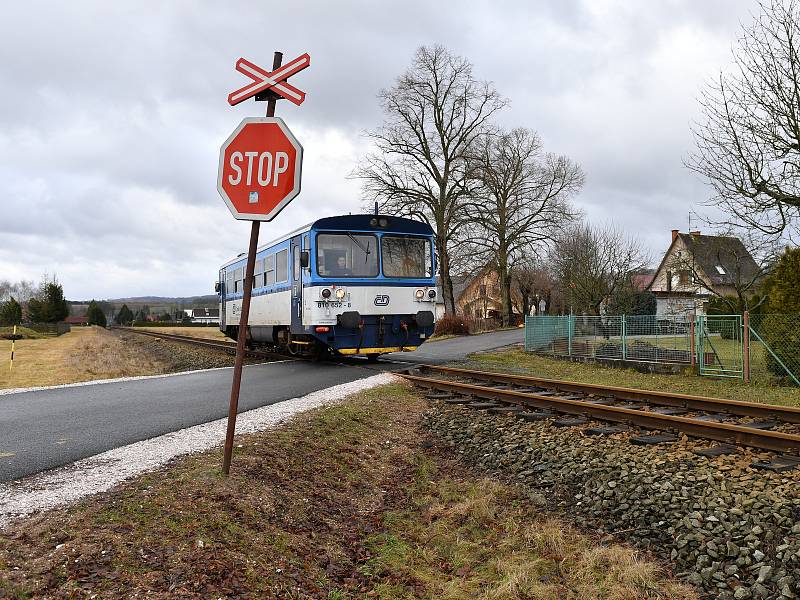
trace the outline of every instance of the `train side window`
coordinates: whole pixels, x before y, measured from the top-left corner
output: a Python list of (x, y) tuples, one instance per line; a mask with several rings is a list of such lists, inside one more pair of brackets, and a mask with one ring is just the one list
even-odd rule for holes
[(240, 267), (235, 270), (235, 289), (236, 293), (244, 291), (244, 268)]
[(283, 282), (288, 281), (288, 249), (280, 250), (276, 255), (276, 282)]
[(275, 254), (271, 254), (266, 257), (265, 270), (265, 285), (271, 285), (275, 283)]
[(293, 271), (294, 281), (299, 281), (301, 276), (300, 259), (300, 247), (295, 245), (293, 255)]
[(255, 261), (253, 284), (254, 288), (262, 287), (263, 281), (263, 276), (265, 263), (265, 259), (260, 259)]
[(235, 292), (235, 284), (234, 271), (232, 270), (226, 273), (226, 278), (225, 295), (229, 295)]

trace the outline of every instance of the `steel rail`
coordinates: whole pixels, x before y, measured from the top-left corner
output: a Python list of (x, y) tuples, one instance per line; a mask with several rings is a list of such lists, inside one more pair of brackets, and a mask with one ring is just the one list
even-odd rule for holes
[(501, 383), (543, 387), (560, 391), (611, 397), (621, 401), (644, 402), (653, 404), (742, 416), (776, 419), (788, 423), (800, 423), (800, 408), (778, 405), (730, 400), (676, 393), (653, 391), (586, 383), (582, 383), (511, 374), (462, 369), (432, 365), (420, 365), (419, 369), (460, 377), (474, 378)]
[(409, 374), (400, 374), (406, 379), (421, 387), (475, 396), (481, 398), (543, 409), (549, 409), (557, 412), (587, 416), (602, 420), (630, 424), (653, 430), (676, 431), (695, 437), (779, 452), (800, 455), (800, 435), (754, 429), (745, 426), (710, 422), (690, 418), (661, 414), (640, 410), (596, 404), (587, 401), (565, 399), (528, 392), (500, 389), (445, 380), (422, 377)]

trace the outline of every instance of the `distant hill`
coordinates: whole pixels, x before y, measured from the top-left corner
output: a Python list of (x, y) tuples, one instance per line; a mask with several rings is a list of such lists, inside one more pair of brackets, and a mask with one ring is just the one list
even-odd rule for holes
[[(173, 314), (184, 309), (197, 308), (217, 308), (219, 300), (216, 294), (199, 296), (181, 297), (146, 296), (134, 297), (116, 298), (98, 301), (103, 311), (111, 315), (125, 303), (135, 313), (143, 307), (149, 308), (150, 314), (160, 314), (164, 313)], [(88, 300), (69, 300), (72, 315), (83, 315), (88, 305)]]
[(126, 303), (147, 304), (147, 303), (170, 304), (177, 304), (210, 303), (218, 303), (218, 296), (215, 294), (186, 297), (171, 297), (149, 296), (134, 297), (107, 299), (106, 302), (117, 304)]

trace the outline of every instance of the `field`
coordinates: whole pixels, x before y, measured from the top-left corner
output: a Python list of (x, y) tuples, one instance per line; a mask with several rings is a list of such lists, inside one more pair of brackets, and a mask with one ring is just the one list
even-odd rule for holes
[(404, 385), (396, 384), (360, 393), (341, 405), (304, 414), (280, 429), (239, 437), (230, 478), (220, 475), (221, 450), (194, 455), (71, 507), (29, 518), (0, 535), (0, 596), (129, 598), (134, 597), (382, 598), (468, 599), (561, 598), (696, 598), (692, 590), (669, 579), (660, 565), (612, 539), (581, 533), (559, 518), (541, 515), (518, 488), (469, 469), (428, 434), (419, 421), (427, 403)]
[[(120, 330), (108, 330), (96, 327), (75, 327), (68, 333), (58, 337), (43, 337), (16, 341), (14, 366), (10, 368), (11, 341), (0, 338), (0, 389), (58, 385), (94, 380), (169, 373), (197, 369), (230, 366), (233, 360), (231, 356), (211, 350), (162, 340)], [(176, 328), (158, 328), (158, 330), (221, 340), (221, 333), (215, 328)]]
[(473, 354), (467, 366), (488, 370), (507, 371), (557, 379), (643, 389), (665, 391), (723, 398), (736, 400), (800, 406), (800, 388), (779, 386), (759, 381), (746, 384), (739, 380), (729, 379), (718, 379), (690, 374), (663, 375), (642, 373), (629, 369), (614, 368), (592, 363), (581, 363), (555, 359), (519, 350)]
[(12, 370), (10, 362), (11, 341), (0, 339), (0, 388), (10, 388), (54, 385), (100, 379), (150, 374), (162, 372), (161, 365), (150, 356), (136, 351), (107, 330), (95, 327), (76, 327), (70, 332), (58, 337), (18, 340), (15, 345), (15, 358)]

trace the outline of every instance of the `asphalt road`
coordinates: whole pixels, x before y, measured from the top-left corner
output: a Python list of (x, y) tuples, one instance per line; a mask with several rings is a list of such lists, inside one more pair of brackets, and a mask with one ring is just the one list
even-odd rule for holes
[[(0, 481), (8, 481), (60, 466), (118, 447), (227, 416), (232, 369), (220, 369), (167, 377), (52, 389), (0, 395)], [(442, 363), (465, 358), (467, 354), (517, 343), (522, 340), (522, 329), (433, 342), (414, 352), (388, 355), (388, 360), (373, 366), (353, 359), (346, 364), (291, 361), (251, 366), (244, 369), (239, 408), (244, 411), (304, 395), (314, 391), (372, 375), (378, 370), (399, 369), (405, 362)]]

